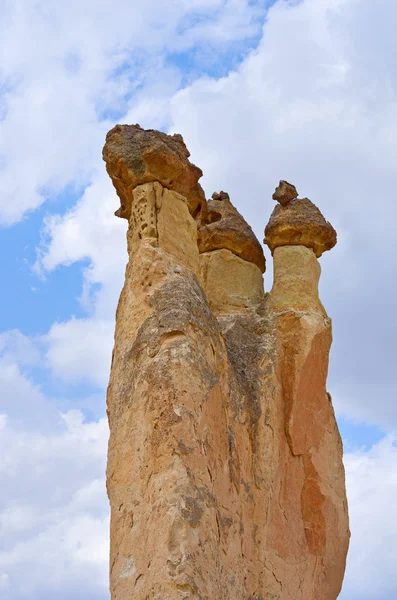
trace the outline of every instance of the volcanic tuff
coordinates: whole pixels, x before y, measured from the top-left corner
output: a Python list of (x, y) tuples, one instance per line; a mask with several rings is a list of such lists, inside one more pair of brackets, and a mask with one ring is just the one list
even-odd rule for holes
[(349, 538), (342, 446), (326, 384), (332, 325), (318, 297), (320, 267), (316, 257), (336, 243), (336, 233), (310, 200), (299, 200), (292, 185), (281, 181), (276, 206), (266, 231), (266, 240), (273, 254), (274, 276), (272, 291), (263, 292), (264, 257), (259, 241), (223, 191), (207, 202), (198, 181), (202, 171), (190, 163), (183, 138), (125, 125), (116, 127), (108, 134), (103, 158), (123, 205), (118, 214), (129, 219), (127, 238), (129, 257), (124, 285), (117, 310), (115, 341), (107, 400), (110, 431), (107, 484), (111, 507), (110, 587), (112, 600), (335, 600), (341, 587)]
[(192, 212), (198, 214), (201, 209), (206, 209), (206, 205), (204, 192), (198, 181), (202, 175), (202, 171), (189, 161), (190, 154), (185, 145), (182, 136), (178, 134), (171, 136), (155, 130), (144, 130), (138, 125), (117, 125), (107, 133), (103, 154), (107, 170), (115, 186), (121, 201), (121, 205), (116, 214), (123, 218), (129, 219), (131, 214), (132, 190), (138, 185), (158, 180), (165, 188), (171, 189), (184, 195)]

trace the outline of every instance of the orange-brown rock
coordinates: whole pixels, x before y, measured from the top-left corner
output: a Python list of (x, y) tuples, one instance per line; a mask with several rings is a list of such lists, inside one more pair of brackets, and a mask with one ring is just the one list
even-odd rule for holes
[(262, 248), (251, 228), (230, 201), (229, 195), (222, 191), (219, 193), (214, 193), (211, 200), (207, 202), (208, 210), (207, 223), (200, 227), (198, 233), (198, 241), (200, 253), (207, 252), (224, 248), (229, 250), (244, 260), (255, 264), (263, 273), (266, 268), (266, 262)]
[(273, 199), (277, 201), (284, 206), (290, 202), (298, 197), (298, 193), (294, 185), (291, 184), (284, 180), (281, 180), (278, 186), (272, 196)]
[(138, 125), (117, 125), (106, 135), (106, 143), (103, 150), (103, 158), (106, 163), (106, 167), (122, 203), (115, 215), (129, 220), (130, 215), (133, 191), (137, 186), (145, 183), (158, 182), (166, 188), (171, 189), (181, 194), (187, 199), (190, 212), (195, 216), (202, 212), (204, 217), (206, 210), (206, 202), (204, 192), (198, 181), (202, 175), (202, 171), (188, 160), (190, 155), (181, 135), (177, 134), (171, 136), (157, 130), (145, 130)]
[(107, 400), (110, 431), (107, 474), (107, 486), (111, 507), (110, 592), (113, 600), (335, 600), (341, 588), (349, 537), (342, 448), (330, 397), (325, 388), (332, 326), (318, 297), (319, 264), (313, 250), (302, 245), (277, 247), (274, 252), (274, 283), (271, 293), (264, 294), (261, 268), (224, 247), (199, 254), (196, 222), (190, 213), (186, 198), (156, 181), (140, 185), (133, 191), (127, 237), (129, 256), (125, 281), (117, 311), (115, 341)]
[(317, 257), (320, 257), (324, 251), (332, 249), (335, 246), (337, 238), (335, 230), (329, 222), (325, 220), (319, 209), (308, 199), (293, 199), (284, 205), (277, 205), (273, 211), (268, 224), (265, 230), (265, 237), (264, 242), (268, 245), (273, 255), (274, 249), (281, 246), (296, 245), (301, 245), (313, 249)]

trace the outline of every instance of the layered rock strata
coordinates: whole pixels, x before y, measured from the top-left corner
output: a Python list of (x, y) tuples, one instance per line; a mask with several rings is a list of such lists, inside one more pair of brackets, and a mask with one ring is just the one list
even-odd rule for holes
[[(284, 244), (277, 239), (272, 242), (274, 281), (271, 293), (264, 294), (262, 273), (264, 266), (257, 251), (245, 253), (243, 249), (260, 247), (244, 220), (228, 208), (229, 198), (216, 196), (197, 213), (188, 197), (170, 184), (166, 176), (131, 185), (135, 167), (132, 162), (126, 172), (121, 169), (113, 180), (118, 191), (130, 188), (128, 243), (129, 261), (117, 311), (115, 341), (107, 400), (110, 430), (107, 481), (111, 510), (110, 588), (112, 600), (335, 600), (341, 588), (349, 536), (341, 442), (326, 382), (332, 327), (318, 296), (320, 268), (313, 248), (325, 246), (314, 219), (309, 215), (304, 243)], [(126, 164), (129, 144), (108, 150), (109, 137), (103, 153), (109, 172), (114, 173), (112, 164)], [(233, 214), (232, 227), (226, 218), (217, 237), (201, 229), (221, 222), (226, 211)], [(227, 201), (223, 213), (211, 203)], [(214, 210), (222, 215), (213, 219)]]

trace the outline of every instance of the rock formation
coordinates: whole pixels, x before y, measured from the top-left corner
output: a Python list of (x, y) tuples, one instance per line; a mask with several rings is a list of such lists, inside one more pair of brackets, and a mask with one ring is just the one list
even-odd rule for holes
[(349, 539), (342, 447), (326, 382), (332, 325), (318, 297), (319, 264), (316, 257), (335, 243), (334, 231), (311, 201), (294, 197), (276, 207), (265, 234), (275, 262), (273, 290), (263, 293), (264, 258), (259, 242), (224, 192), (202, 201), (197, 168), (190, 164), (182, 138), (122, 125), (109, 132), (103, 156), (123, 205), (121, 216), (129, 217), (128, 241), (129, 261), (117, 312), (114, 352), (107, 399), (110, 430), (107, 483), (111, 507), (110, 587), (112, 600), (335, 600), (341, 588)]
[(321, 256), (324, 251), (332, 249), (336, 243), (336, 232), (330, 223), (326, 221), (318, 208), (307, 198), (301, 199), (295, 198), (291, 201), (284, 196), (280, 200), (280, 204), (276, 206), (266, 227), (264, 241), (268, 246), (273, 254), (276, 248), (284, 246), (294, 246), (298, 245), (305, 246), (313, 250), (317, 258)]
[(198, 242), (199, 252), (203, 253), (224, 248), (227, 249), (244, 260), (255, 264), (264, 273), (266, 268), (266, 262), (262, 248), (251, 228), (245, 221), (231, 202), (228, 194), (223, 192), (213, 194), (212, 199), (207, 202), (207, 208), (208, 215), (206, 220), (198, 230)]
[(298, 193), (295, 187), (291, 184), (284, 180), (281, 180), (279, 184), (272, 196), (273, 199), (278, 201), (283, 207), (292, 200), (296, 199), (298, 197)]
[(190, 155), (184, 143), (182, 136), (177, 134), (171, 136), (155, 130), (144, 130), (138, 125), (118, 125), (108, 132), (103, 154), (107, 170), (115, 186), (121, 201), (121, 205), (116, 214), (123, 218), (129, 219), (131, 214), (132, 192), (138, 185), (156, 181), (164, 187), (182, 194), (187, 200), (190, 211), (196, 216), (202, 210), (206, 210), (206, 202), (204, 192), (197, 180), (202, 176), (202, 171), (188, 160)]

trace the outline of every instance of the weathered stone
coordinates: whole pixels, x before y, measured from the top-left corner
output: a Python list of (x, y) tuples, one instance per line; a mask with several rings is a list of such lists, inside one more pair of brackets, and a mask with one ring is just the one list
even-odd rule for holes
[(273, 262), (274, 277), (270, 300), (272, 304), (272, 310), (291, 309), (292, 306), (296, 311), (301, 310), (306, 310), (313, 308), (325, 311), (323, 308), (318, 295), (318, 287), (321, 271), (321, 267), (314, 253), (311, 249), (304, 246), (284, 246), (274, 249)]
[(206, 202), (204, 192), (198, 181), (202, 175), (202, 171), (189, 161), (189, 153), (181, 135), (177, 134), (171, 136), (155, 130), (144, 130), (138, 125), (117, 125), (107, 133), (103, 154), (107, 171), (111, 178), (121, 201), (121, 206), (116, 212), (117, 216), (128, 219), (130, 215), (133, 191), (138, 185), (157, 181), (164, 187), (177, 192), (184, 196), (187, 200), (191, 214), (196, 217), (201, 213), (206, 215)]
[(223, 191), (219, 193), (214, 193), (211, 200), (207, 202), (208, 210), (207, 223), (203, 225), (199, 228), (198, 237), (199, 251), (201, 253), (224, 248), (229, 250), (244, 260), (256, 264), (263, 274), (266, 268), (266, 263), (262, 248), (251, 228), (230, 201), (229, 195)]
[(294, 185), (291, 184), (284, 180), (281, 180), (278, 186), (272, 196), (273, 199), (277, 201), (284, 206), (290, 202), (298, 197), (298, 193)]
[(264, 300), (263, 277), (261, 271), (255, 264), (246, 261), (237, 256), (227, 249), (222, 249), (200, 254), (201, 280), (203, 288), (207, 296), (211, 310), (217, 315), (239, 312), (245, 308), (254, 307)]
[(320, 257), (324, 251), (329, 250), (335, 246), (337, 237), (336, 232), (330, 223), (326, 221), (318, 208), (309, 200), (308, 198), (290, 200), (285, 206), (277, 205), (274, 210), (266, 227), (264, 243), (268, 245), (272, 253), (278, 246), (295, 245), (302, 245), (313, 249), (317, 257)]
[(131, 226), (128, 231), (128, 249), (130, 254), (134, 253), (141, 240), (145, 240), (153, 246), (161, 246), (163, 250), (178, 258), (182, 264), (199, 275), (199, 255), (197, 243), (197, 225), (190, 214), (184, 197), (163, 187), (159, 182), (141, 184), (134, 189), (131, 208), (130, 221)]
[(107, 475), (107, 485), (111, 508), (110, 589), (112, 600), (336, 600), (342, 585), (349, 534), (341, 442), (326, 384), (332, 325), (318, 297), (319, 264), (312, 249), (297, 245), (276, 248), (274, 252), (274, 283), (271, 292), (264, 295), (261, 268), (224, 247), (199, 254), (196, 223), (189, 212), (185, 198), (154, 181), (136, 187), (132, 195), (128, 235), (129, 262), (117, 312), (114, 352), (107, 399), (110, 430)]

